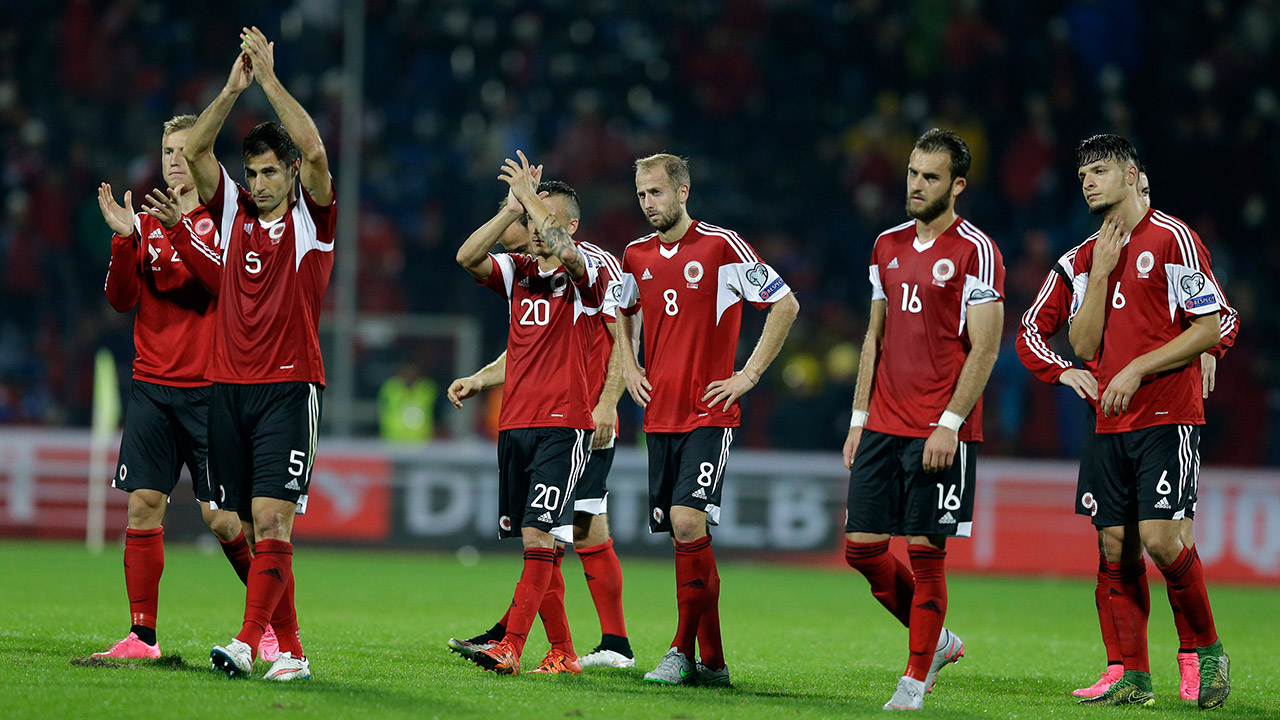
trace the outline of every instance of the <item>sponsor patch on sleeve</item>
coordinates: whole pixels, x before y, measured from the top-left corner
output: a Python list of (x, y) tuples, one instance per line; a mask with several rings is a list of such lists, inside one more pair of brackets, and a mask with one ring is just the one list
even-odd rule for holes
[(1215, 294), (1211, 293), (1202, 296), (1189, 299), (1185, 302), (1186, 309), (1190, 310), (1218, 303), (1217, 302)]
[(761, 290), (760, 297), (763, 300), (767, 300), (772, 296), (785, 287), (785, 283), (780, 276)]

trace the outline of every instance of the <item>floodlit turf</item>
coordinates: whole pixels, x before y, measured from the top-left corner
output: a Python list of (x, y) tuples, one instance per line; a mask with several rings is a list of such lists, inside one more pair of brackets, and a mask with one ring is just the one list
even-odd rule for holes
[[(747, 718), (878, 717), (906, 663), (906, 634), (870, 596), (864, 580), (850, 571), (769, 566), (739, 561), (722, 563), (722, 621), (734, 687), (727, 689), (645, 687), (639, 678), (658, 661), (675, 627), (672, 563), (623, 558), (628, 628), (639, 660), (636, 670), (589, 670), (582, 677), (494, 676), (447, 652), (445, 642), (450, 635), (469, 636), (489, 627), (508, 603), (519, 569), (518, 553), (482, 556), (474, 567), (465, 567), (452, 555), (299, 549), (295, 562), (299, 614), (314, 678), (289, 685), (227, 679), (209, 667), (208, 650), (237, 632), (242, 611), (243, 589), (222, 557), (183, 546), (169, 547), (161, 595), (159, 636), (165, 659), (86, 666), (86, 657), (127, 632), (128, 614), (118, 546), (96, 559), (74, 544), (0, 542), (0, 718), (307, 718), (440, 717), (509, 718)], [(1116, 709), (1077, 707), (1069, 690), (1093, 681), (1103, 664), (1089, 582), (952, 577), (948, 623), (966, 641), (966, 658), (942, 672), (936, 691), (926, 697), (926, 717), (946, 718), (1116, 717)], [(1210, 586), (1216, 619), (1232, 662), (1233, 692), (1215, 717), (1250, 718), (1280, 717), (1280, 686), (1271, 649), (1280, 635), (1280, 590)], [(1193, 717), (1200, 711), (1177, 698), (1174, 634), (1162, 584), (1153, 578), (1152, 661), (1158, 708), (1142, 717)], [(576, 558), (565, 560), (570, 618), (579, 652), (590, 651), (600, 632)], [(537, 624), (523, 660), (531, 670), (548, 647)]]

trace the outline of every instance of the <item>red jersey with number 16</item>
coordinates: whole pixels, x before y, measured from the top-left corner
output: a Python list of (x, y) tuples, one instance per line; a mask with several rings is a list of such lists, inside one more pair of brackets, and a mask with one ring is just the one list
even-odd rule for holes
[(598, 395), (589, 397), (590, 383), (587, 370), (590, 336), (600, 322), (598, 315), (604, 294), (595, 263), (589, 262), (582, 278), (575, 282), (563, 265), (545, 273), (539, 268), (537, 259), (530, 255), (510, 253), (489, 256), (492, 266), (489, 278), (481, 284), (508, 298), (510, 318), (503, 397), (499, 417), (499, 430), (541, 427), (555, 427), (594, 430), (592, 412)]
[[(966, 328), (968, 308), (976, 305), (1003, 301), (1004, 268), (1001, 253), (991, 239), (966, 220), (959, 218), (928, 245), (919, 241), (913, 220), (885, 231), (875, 241), (869, 271), (873, 299), (887, 302), (884, 335), (876, 366), (866, 429), (902, 437), (929, 438), (955, 392), (957, 380), (971, 348)], [(982, 401), (980, 397), (957, 435), (960, 441), (982, 441)]]
[(300, 197), (282, 217), (270, 222), (261, 222), (250, 192), (235, 183), (222, 166), (218, 188), (206, 205), (226, 244), (220, 255), (194, 236), (178, 242), (183, 258), (203, 282), (216, 281), (220, 289), (212, 359), (207, 376), (213, 383), (252, 384), (279, 382), (325, 382), (318, 336), (321, 303), (332, 271), (337, 199), (322, 208), (299, 186)]
[(643, 309), (644, 365), (652, 390), (644, 415), (645, 432), (687, 432), (699, 427), (737, 427), (740, 423), (740, 403), (735, 403), (727, 413), (721, 403), (713, 407), (702, 401), (708, 384), (734, 375), (743, 299), (762, 310), (792, 292), (779, 275), (735, 232), (696, 221), (679, 241), (665, 244), (656, 233), (632, 242), (624, 253), (618, 307), (628, 317)]

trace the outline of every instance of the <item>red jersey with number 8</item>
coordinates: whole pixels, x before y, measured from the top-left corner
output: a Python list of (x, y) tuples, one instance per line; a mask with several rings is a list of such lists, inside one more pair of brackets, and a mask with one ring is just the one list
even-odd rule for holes
[(656, 233), (632, 242), (624, 252), (618, 307), (628, 317), (643, 309), (644, 365), (652, 390), (644, 416), (645, 432), (687, 432), (698, 427), (737, 427), (740, 423), (740, 403), (736, 403), (726, 412), (721, 403), (712, 408), (702, 399), (710, 382), (727, 379), (734, 373), (743, 299), (762, 310), (792, 292), (779, 275), (756, 254), (753, 248), (732, 231), (695, 221), (680, 241), (664, 244)]

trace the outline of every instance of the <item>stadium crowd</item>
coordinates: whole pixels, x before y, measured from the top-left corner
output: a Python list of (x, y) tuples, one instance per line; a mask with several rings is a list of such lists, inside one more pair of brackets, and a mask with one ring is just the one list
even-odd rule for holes
[[(937, 125), (957, 131), (974, 150), (970, 185), (958, 208), (999, 242), (1008, 270), (1004, 349), (987, 389), (986, 452), (1073, 456), (1085, 409), (1069, 390), (1036, 384), (1014, 357), (1012, 335), (1052, 261), (1096, 227), (1080, 200), (1071, 151), (1079, 139), (1100, 131), (1132, 136), (1147, 164), (1155, 205), (1198, 228), (1247, 330), (1221, 364), (1201, 447), (1206, 463), (1280, 464), (1280, 347), (1272, 305), (1280, 246), (1272, 241), (1280, 201), (1268, 171), (1280, 162), (1280, 99), (1269, 80), (1280, 49), (1280, 6), (1266, 0), (1075, 0), (1057, 8), (1008, 0), (657, 1), (635, 6), (613, 0), (475, 3), (368, 0), (358, 294), (361, 312), (457, 313), (471, 281), (449, 261), (458, 243), (496, 204), (492, 171), (515, 147), (534, 149), (552, 176), (579, 188), (589, 240), (615, 252), (648, 230), (634, 196), (632, 159), (668, 149), (691, 158), (696, 199), (690, 211), (740, 229), (806, 302), (784, 354), (746, 403), (741, 440), (746, 446), (835, 450), (843, 439), (868, 306), (866, 264), (876, 233), (903, 218), (902, 161), (921, 130)], [(130, 317), (116, 314), (100, 294), (111, 246), (96, 205), (95, 186), (103, 178), (136, 192), (159, 185), (157, 127), (176, 112), (198, 112), (224, 81), (229, 61), (223, 40), (248, 19), (278, 36), (278, 70), (315, 118), (340, 173), (341, 4), (335, 0), (178, 6), (151, 0), (73, 0), (9, 7), (0, 40), (0, 424), (86, 425), (90, 412), (93, 351), (108, 346), (124, 373), (132, 357)], [(260, 98), (236, 108), (227, 124), (237, 138), (271, 112)], [(505, 334), (501, 308), (486, 306), (484, 355), (497, 353)], [(443, 363), (425, 369), (439, 385), (447, 384), (451, 369)], [(361, 378), (362, 392), (374, 393), (383, 376)]]

